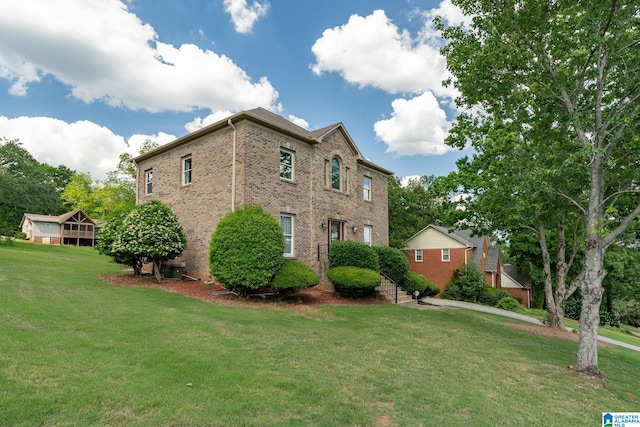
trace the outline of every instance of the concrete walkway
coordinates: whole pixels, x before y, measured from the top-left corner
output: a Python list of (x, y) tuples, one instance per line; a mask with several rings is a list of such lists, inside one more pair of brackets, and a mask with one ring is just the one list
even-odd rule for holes
[[(539, 325), (544, 325), (540, 320), (534, 317), (524, 315), (506, 310), (466, 302), (440, 299), (436, 298), (423, 298), (422, 300), (423, 304), (415, 304), (409, 307), (420, 309), (429, 309), (429, 306), (461, 308), (493, 314)], [(621, 347), (640, 352), (640, 347), (629, 344), (623, 342), (600, 336), (599, 335), (598, 340)], [(567, 331), (572, 331), (572, 328), (566, 327)]]

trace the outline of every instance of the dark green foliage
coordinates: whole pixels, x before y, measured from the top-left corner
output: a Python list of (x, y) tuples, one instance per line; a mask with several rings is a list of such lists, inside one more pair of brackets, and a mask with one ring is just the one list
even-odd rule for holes
[[(575, 320), (580, 320), (582, 305), (582, 298), (579, 289), (575, 294), (570, 297), (567, 302), (565, 308), (565, 317)], [(617, 327), (619, 327), (621, 322), (621, 317), (624, 317), (624, 313), (621, 313), (615, 310), (607, 311), (605, 305), (603, 304), (599, 308), (600, 318), (600, 325), (602, 326), (607, 325)]]
[(620, 320), (626, 324), (631, 326), (640, 327), (640, 301), (625, 301), (623, 307)]
[(12, 232), (17, 231), (22, 217), (24, 213), (59, 215), (69, 210), (63, 204), (60, 197), (61, 192), (70, 179), (73, 172), (65, 166), (55, 167), (36, 161), (18, 140), (9, 140), (0, 137), (0, 229)]
[(412, 293), (416, 290), (420, 292), (418, 298), (425, 297), (429, 297), (437, 295), (441, 290), (435, 285), (421, 275), (415, 272), (409, 271), (406, 275), (403, 286), (403, 289), (408, 292)]
[(319, 282), (319, 278), (316, 272), (309, 266), (300, 262), (293, 260), (285, 260), (280, 268), (273, 278), (271, 285), (274, 290), (281, 294), (287, 294), (295, 291), (299, 289), (303, 289), (317, 285)]
[(498, 302), (502, 299), (511, 297), (511, 294), (507, 291), (503, 289), (493, 288), (485, 285), (479, 297), (478, 302), (482, 304), (492, 306), (496, 306)]
[(441, 295), (442, 298), (456, 300), (471, 302), (478, 302), (483, 292), (486, 285), (486, 281), (482, 272), (475, 264), (466, 264), (455, 269), (452, 278)]
[(518, 300), (514, 298), (510, 297), (505, 297), (501, 299), (495, 304), (495, 307), (501, 309), (506, 310), (518, 312), (522, 306)]
[(350, 266), (369, 269), (379, 273), (379, 262), (377, 253), (373, 248), (361, 242), (359, 242), (344, 240), (346, 241), (336, 241), (331, 244), (329, 252), (329, 269), (339, 267)]
[(377, 246), (372, 248), (376, 251), (378, 256), (380, 272), (387, 276), (397, 284), (402, 284), (406, 274), (409, 270), (409, 262), (404, 252), (399, 249), (387, 246)]
[(219, 222), (215, 231), (212, 236), (209, 251), (210, 269), (215, 278), (228, 289), (245, 295), (251, 290), (255, 290), (267, 285), (282, 265), (284, 248), (284, 237), (278, 221), (270, 214), (260, 207), (252, 206), (246, 206), (228, 214)]
[(334, 284), (336, 292), (350, 295), (357, 296), (373, 292), (376, 287), (382, 282), (379, 273), (369, 269), (350, 266), (343, 266), (334, 268), (328, 270), (327, 275), (330, 281)]

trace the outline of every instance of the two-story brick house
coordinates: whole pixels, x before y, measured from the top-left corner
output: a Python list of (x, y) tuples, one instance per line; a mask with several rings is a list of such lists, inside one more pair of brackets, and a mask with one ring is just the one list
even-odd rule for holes
[(285, 239), (285, 257), (304, 262), (322, 275), (326, 270), (327, 246), (334, 240), (353, 240), (375, 245), (388, 245), (388, 177), (391, 172), (365, 159), (341, 122), (311, 132), (261, 107), (239, 113), (180, 138), (134, 159), (137, 166), (137, 202), (142, 203), (156, 198), (169, 206), (178, 216), (188, 241), (188, 248), (181, 257), (190, 275), (203, 278), (209, 276), (208, 251), (211, 237), (219, 220), (236, 207), (247, 205), (260, 205), (281, 223)]

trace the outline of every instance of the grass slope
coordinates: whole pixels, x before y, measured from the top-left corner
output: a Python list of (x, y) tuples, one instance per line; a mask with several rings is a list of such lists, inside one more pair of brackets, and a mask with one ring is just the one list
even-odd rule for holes
[(637, 411), (640, 406), (640, 353), (618, 348), (601, 348), (599, 364), (609, 379), (602, 388), (595, 388), (566, 367), (574, 362), (577, 343), (529, 335), (507, 325), (507, 320), (489, 315), (454, 309), (420, 311), (391, 305), (361, 307), (333, 306), (295, 310), (270, 310), (209, 304), (157, 289), (126, 288), (110, 285), (97, 277), (121, 269), (91, 249), (35, 245), (20, 242), (0, 249), (0, 425), (24, 426), (39, 425), (110, 425), (145, 426), (168, 425), (258, 426), (515, 425), (546, 425), (559, 426), (600, 425), (602, 411)]

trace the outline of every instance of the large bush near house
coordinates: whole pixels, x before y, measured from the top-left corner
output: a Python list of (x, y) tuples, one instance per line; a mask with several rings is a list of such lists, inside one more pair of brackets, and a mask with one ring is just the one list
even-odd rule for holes
[(331, 244), (329, 252), (329, 268), (349, 266), (362, 268), (372, 270), (379, 273), (379, 262), (377, 253), (373, 248), (361, 242), (349, 241), (336, 241)]
[(424, 297), (429, 297), (437, 295), (441, 290), (435, 285), (418, 273), (413, 272), (409, 270), (406, 275), (403, 286), (403, 289), (408, 292), (413, 293), (417, 290), (419, 293), (419, 298)]
[(387, 276), (397, 284), (402, 284), (409, 269), (409, 262), (404, 252), (399, 249), (387, 246), (377, 246), (373, 248), (378, 255), (380, 272)]
[(328, 279), (333, 283), (336, 291), (337, 292), (351, 296), (360, 296), (369, 294), (374, 292), (375, 288), (382, 282), (379, 273), (370, 269), (350, 266), (342, 266), (340, 267), (332, 268), (328, 270), (327, 275)]
[(294, 260), (285, 260), (282, 265), (273, 278), (272, 285), (273, 290), (284, 296), (300, 289), (303, 289), (317, 285), (319, 282), (319, 277), (313, 269), (305, 264)]
[(212, 236), (209, 251), (209, 257), (211, 274), (223, 285), (228, 289), (243, 295), (267, 285), (282, 265), (284, 248), (284, 237), (279, 223), (271, 214), (256, 206), (246, 206), (228, 214), (220, 220)]
[(186, 238), (182, 230), (177, 217), (169, 207), (159, 201), (154, 200), (135, 207), (122, 219), (122, 223), (117, 229), (110, 249), (117, 254), (126, 254), (134, 258), (143, 257), (150, 259), (153, 263), (156, 280), (160, 283), (162, 266), (165, 261), (178, 257), (187, 247)]
[(475, 264), (466, 264), (455, 269), (452, 278), (445, 288), (441, 295), (442, 298), (470, 302), (474, 303), (479, 301), (486, 285), (486, 281), (482, 272)]
[(511, 294), (507, 291), (503, 289), (493, 288), (489, 286), (485, 286), (480, 294), (478, 298), (478, 302), (482, 304), (492, 306), (496, 306), (500, 300), (511, 297)]
[(126, 265), (132, 268), (135, 275), (140, 275), (143, 263), (143, 259), (141, 255), (137, 255), (129, 251), (128, 248), (115, 249), (113, 245), (116, 240), (116, 237), (122, 233), (122, 227), (125, 217), (130, 213), (132, 209), (124, 209), (114, 214), (104, 225), (99, 232), (99, 238), (95, 248), (102, 254), (112, 257), (116, 263)]

